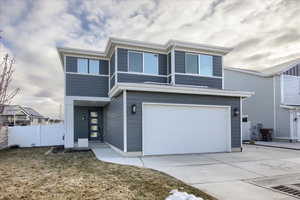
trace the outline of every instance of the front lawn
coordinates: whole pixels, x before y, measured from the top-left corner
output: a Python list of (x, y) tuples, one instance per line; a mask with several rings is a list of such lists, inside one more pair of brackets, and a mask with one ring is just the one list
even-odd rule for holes
[(50, 148), (28, 148), (24, 149), (10, 149), (0, 151), (0, 200), (31, 199), (51, 199), (55, 200), (70, 199), (107, 199), (111, 200), (140, 199), (147, 199), (152, 200), (159, 199), (164, 199), (172, 189), (178, 189), (206, 199), (215, 199), (208, 195), (174, 178), (160, 172), (148, 169), (107, 163), (96, 160), (92, 152), (78, 152), (50, 154), (45, 154)]

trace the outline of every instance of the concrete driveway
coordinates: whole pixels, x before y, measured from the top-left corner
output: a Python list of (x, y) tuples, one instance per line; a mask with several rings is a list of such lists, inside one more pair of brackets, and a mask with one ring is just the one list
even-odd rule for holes
[(109, 148), (92, 149), (99, 160), (121, 164), (126, 164), (155, 169), (164, 172), (177, 178), (214, 196), (219, 199), (230, 200), (238, 199), (253, 200), (260, 200), (271, 199), (278, 200), (297, 199), (293, 197), (270, 189), (271, 187), (283, 184), (288, 185), (292, 185), (296, 183), (300, 183), (300, 151), (281, 149), (269, 147), (253, 146), (249, 145), (244, 147), (244, 152), (228, 153), (199, 154), (187, 155), (157, 156), (135, 157), (123, 157), (118, 154)]

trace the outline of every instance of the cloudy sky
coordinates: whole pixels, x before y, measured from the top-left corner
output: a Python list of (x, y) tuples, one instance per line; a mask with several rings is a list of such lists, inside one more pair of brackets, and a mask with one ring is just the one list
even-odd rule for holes
[(46, 116), (57, 117), (59, 112), (59, 105), (63, 103), (63, 73), (55, 47), (62, 46), (94, 50), (103, 50), (109, 36), (161, 43), (165, 43), (168, 39), (173, 39), (231, 47), (236, 49), (225, 57), (225, 66), (240, 67), (255, 69), (268, 67), (281, 62), (300, 57), (300, 0), (294, 0), (168, 0), (100, 0), (96, 1), (62, 0), (0, 0), (0, 30), (2, 30), (0, 44), (0, 55), (8, 53), (16, 58), (16, 71), (14, 79), (14, 86), (21, 88), (21, 92), (16, 98), (14, 103), (30, 106), (34, 107)]

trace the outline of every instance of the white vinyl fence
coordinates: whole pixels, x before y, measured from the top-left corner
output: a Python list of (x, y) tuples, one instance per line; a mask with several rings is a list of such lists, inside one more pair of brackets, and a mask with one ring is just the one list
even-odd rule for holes
[(64, 125), (62, 124), (54, 124), (52, 125), (41, 125), (23, 126), (19, 126), (9, 127), (8, 130), (8, 146), (17, 145), (21, 147), (46, 146), (50, 146), (63, 145), (63, 139)]
[(252, 139), (251, 136), (251, 122), (249, 121), (247, 122), (242, 122), (242, 137), (243, 141), (247, 141)]

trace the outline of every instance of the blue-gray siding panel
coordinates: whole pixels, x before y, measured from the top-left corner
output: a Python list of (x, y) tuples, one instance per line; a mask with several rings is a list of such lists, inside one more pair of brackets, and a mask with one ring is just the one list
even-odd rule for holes
[(110, 75), (113, 75), (115, 71), (115, 53), (113, 53), (110, 59)]
[[(142, 151), (142, 102), (167, 103), (192, 104), (215, 105), (222, 105), (231, 106), (231, 111), (233, 114), (233, 109), (236, 108), (240, 109), (240, 98), (234, 97), (207, 96), (195, 95), (179, 94), (161, 93), (141, 92), (137, 92), (129, 91), (127, 93), (127, 145), (128, 151)], [(232, 139), (231, 137), (232, 147), (241, 147), (240, 122), (240, 116), (235, 116), (231, 115), (231, 131)], [(135, 115), (131, 113), (131, 107), (134, 103), (137, 107), (137, 111)]]
[(123, 71), (127, 72), (128, 70), (128, 51), (127, 49), (119, 48), (118, 47), (117, 53), (118, 57), (117, 55), (118, 71)]
[(100, 69), (99, 70), (100, 74), (108, 75), (108, 69), (109, 65), (108, 67), (108, 61), (106, 60), (100, 60), (99, 64), (100, 62)]
[(153, 76), (140, 74), (141, 75), (133, 74), (118, 73), (118, 82), (136, 83), (152, 82), (165, 83), (166, 83), (167, 79), (166, 77), (157, 76)]
[(104, 124), (104, 141), (105, 141), (122, 150), (124, 149), (123, 134), (123, 96), (122, 94), (117, 97), (112, 99), (110, 103), (104, 108), (104, 119), (105, 117)]
[(77, 72), (77, 58), (75, 57), (66, 56), (66, 72)]
[(213, 75), (216, 76), (220, 76), (221, 78), (222, 74), (222, 57), (220, 56), (213, 56)]
[(66, 96), (80, 96), (101, 97), (107, 97), (108, 95), (108, 77), (100, 76), (87, 75), (73, 74), (66, 74)]
[(162, 75), (166, 75), (167, 73), (167, 55), (163, 54), (159, 54), (159, 74)]
[(222, 89), (222, 79), (220, 78), (216, 78), (204, 77), (189, 75), (183, 75), (175, 74), (175, 83), (178, 84), (189, 85), (206, 86), (211, 88), (215, 88)]
[(185, 52), (181, 51), (175, 51), (175, 73), (185, 73)]

